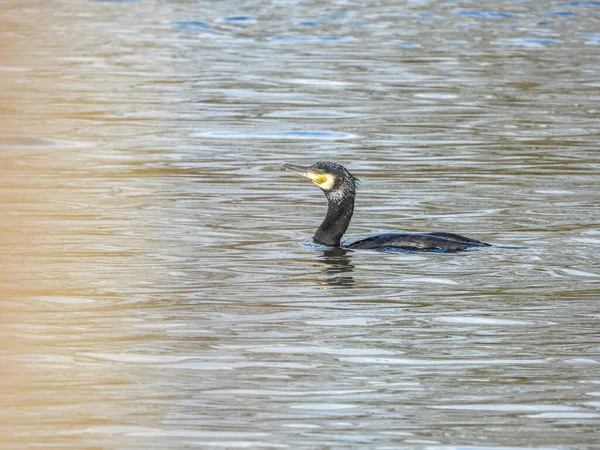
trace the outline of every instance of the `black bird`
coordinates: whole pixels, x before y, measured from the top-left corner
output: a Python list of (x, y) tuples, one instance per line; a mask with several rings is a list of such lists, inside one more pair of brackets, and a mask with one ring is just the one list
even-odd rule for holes
[(318, 162), (308, 167), (304, 167), (285, 163), (280, 170), (292, 172), (312, 180), (324, 193), (328, 201), (328, 210), (324, 220), (313, 237), (315, 243), (330, 247), (341, 247), (349, 249), (367, 249), (412, 252), (457, 252), (476, 247), (487, 247), (491, 245), (489, 244), (453, 233), (445, 233), (441, 232), (412, 234), (408, 233), (388, 233), (373, 236), (346, 244), (341, 245), (341, 239), (348, 227), (354, 211), (354, 203), (359, 180), (355, 177), (342, 165), (330, 162)]

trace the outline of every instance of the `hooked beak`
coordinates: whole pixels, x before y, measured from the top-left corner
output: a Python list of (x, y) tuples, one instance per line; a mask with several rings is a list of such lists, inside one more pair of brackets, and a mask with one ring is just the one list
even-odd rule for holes
[(311, 171), (309, 167), (305, 167), (291, 164), (284, 164), (281, 168), (282, 171), (286, 171), (294, 173), (310, 179), (313, 181), (315, 181), (319, 175)]

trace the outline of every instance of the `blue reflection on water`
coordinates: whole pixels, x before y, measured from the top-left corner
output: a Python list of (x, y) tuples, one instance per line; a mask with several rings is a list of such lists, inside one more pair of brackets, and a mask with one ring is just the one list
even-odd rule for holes
[(234, 16), (232, 17), (227, 17), (221, 20), (225, 22), (236, 23), (249, 23), (254, 21), (253, 17), (249, 16)]
[(543, 12), (542, 14), (546, 15), (563, 16), (573, 16), (576, 14), (570, 11), (550, 11), (548, 12)]
[(458, 14), (466, 16), (469, 16), (485, 18), (510, 18), (521, 17), (521, 15), (513, 13), (493, 12), (489, 12), (467, 11), (459, 11)]
[(542, 45), (549, 44), (553, 44), (562, 43), (562, 41), (553, 39), (535, 38), (525, 38), (521, 40), (526, 43), (537, 44), (544, 44)]
[(400, 46), (409, 48), (414, 47), (420, 47), (419, 45), (411, 42), (405, 41), (397, 41), (393, 44)]
[(579, 2), (577, 1), (573, 1), (575, 2), (570, 2), (562, 3), (562, 5), (569, 6), (573, 6), (577, 7), (582, 6), (600, 6), (600, 1), (583, 1)]
[(208, 22), (197, 20), (192, 21), (179, 21), (173, 22), (174, 27), (181, 30), (191, 31), (214, 34), (216, 31), (209, 28), (210, 24)]
[(312, 27), (316, 27), (321, 25), (316, 21), (302, 21), (298, 23), (298, 25)]
[(272, 36), (268, 39), (275, 41), (281, 41), (304, 42), (332, 41), (339, 41), (346, 40), (350, 39), (350, 36)]

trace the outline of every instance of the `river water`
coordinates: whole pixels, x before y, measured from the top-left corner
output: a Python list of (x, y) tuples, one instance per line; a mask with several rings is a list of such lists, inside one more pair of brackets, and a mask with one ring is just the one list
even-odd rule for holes
[[(0, 8), (0, 315), (2, 341), (0, 383), (2, 449), (98, 449), (269, 448), (474, 450), (489, 449), (600, 449), (600, 260), (598, 135), (600, 131), (600, 6), (599, 2), (453, 1), (244, 1), (238, 2), (34, 0), (4, 0)], [(456, 254), (411, 254), (324, 250), (307, 245), (327, 208), (322, 192), (309, 182), (278, 170), (283, 162), (308, 165), (320, 159), (343, 163), (362, 181), (348, 238), (386, 231), (446, 231), (525, 249), (491, 248)]]

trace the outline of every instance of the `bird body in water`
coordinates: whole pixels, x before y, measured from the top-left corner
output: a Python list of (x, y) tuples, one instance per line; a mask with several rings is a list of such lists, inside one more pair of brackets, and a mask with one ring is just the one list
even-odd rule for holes
[(477, 247), (488, 247), (490, 244), (452, 233), (435, 232), (431, 233), (388, 233), (373, 236), (342, 245), (341, 240), (348, 227), (354, 211), (354, 203), (359, 180), (355, 177), (342, 165), (330, 162), (318, 162), (308, 167), (304, 167), (291, 164), (284, 164), (280, 170), (292, 172), (312, 180), (324, 193), (328, 201), (328, 208), (326, 216), (313, 238), (315, 243), (331, 247), (341, 247), (349, 249), (365, 249), (412, 252), (457, 252)]

